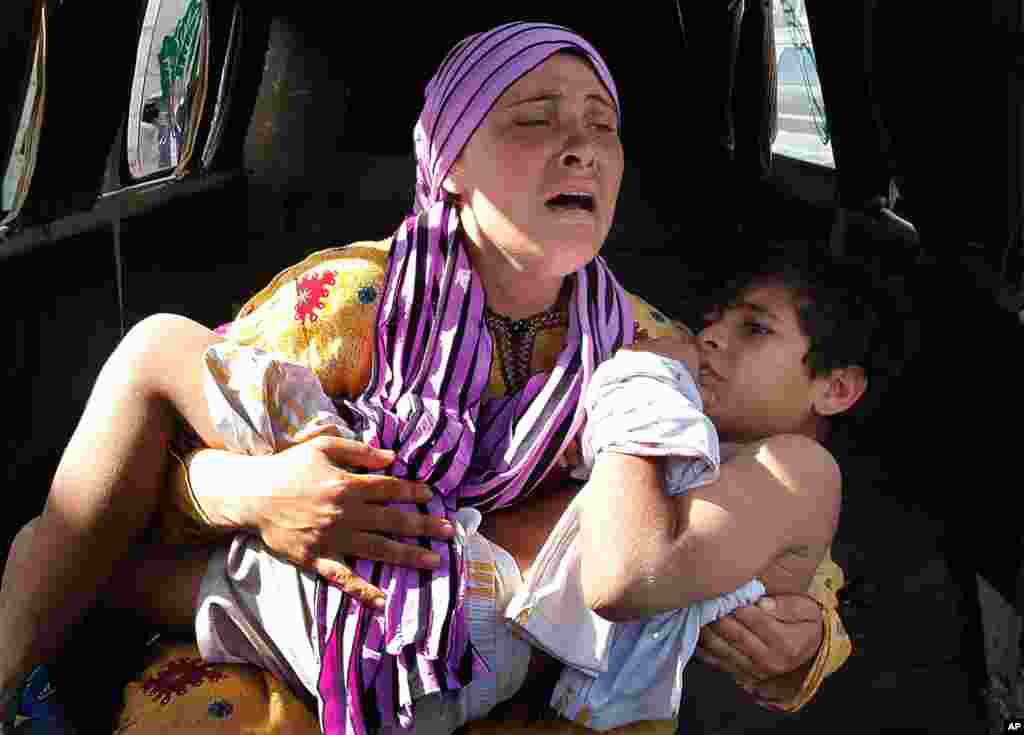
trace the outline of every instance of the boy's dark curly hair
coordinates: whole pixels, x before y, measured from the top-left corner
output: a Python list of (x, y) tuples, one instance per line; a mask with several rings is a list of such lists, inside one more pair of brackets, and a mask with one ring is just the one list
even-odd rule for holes
[(794, 296), (800, 327), (811, 343), (804, 361), (813, 377), (824, 375), (837, 368), (860, 366), (868, 377), (868, 391), (848, 414), (850, 418), (865, 418), (872, 412), (891, 381), (901, 372), (916, 336), (909, 302), (903, 298), (897, 282), (884, 280), (874, 265), (862, 259), (840, 258), (829, 255), (825, 246), (817, 243), (787, 242), (774, 244), (766, 251), (762, 251), (754, 264), (733, 277), (712, 298), (713, 305), (721, 307), (736, 301), (745, 289), (763, 283), (781, 284)]

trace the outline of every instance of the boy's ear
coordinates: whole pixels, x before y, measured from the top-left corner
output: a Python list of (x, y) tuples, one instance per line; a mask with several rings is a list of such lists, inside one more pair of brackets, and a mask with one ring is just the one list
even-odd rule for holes
[(820, 385), (815, 395), (814, 408), (817, 414), (821, 416), (832, 416), (845, 412), (854, 406), (864, 394), (867, 388), (868, 380), (863, 368), (856, 366), (833, 369), (828, 375), (819, 377)]

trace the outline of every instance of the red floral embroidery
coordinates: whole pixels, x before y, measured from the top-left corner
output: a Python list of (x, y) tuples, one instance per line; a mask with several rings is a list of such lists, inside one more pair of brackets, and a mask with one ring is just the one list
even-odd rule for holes
[(329, 292), (329, 286), (336, 285), (335, 272), (326, 271), (319, 275), (308, 274), (299, 279), (297, 283), (298, 295), (295, 310), (295, 317), (297, 321), (302, 322), (308, 317), (311, 323), (317, 321), (318, 317), (314, 310), (324, 308), (323, 300)]
[(172, 659), (157, 675), (145, 679), (142, 686), (143, 692), (164, 705), (168, 704), (174, 695), (183, 695), (191, 687), (196, 687), (207, 681), (219, 681), (226, 678), (226, 674), (214, 669), (200, 658), (189, 658)]

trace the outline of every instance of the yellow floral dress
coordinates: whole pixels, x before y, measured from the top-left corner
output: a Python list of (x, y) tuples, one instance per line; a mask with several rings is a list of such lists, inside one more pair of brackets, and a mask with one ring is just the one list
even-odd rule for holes
[[(222, 331), (228, 340), (279, 354), (314, 370), (327, 395), (354, 398), (365, 388), (370, 378), (377, 307), (383, 291), (390, 241), (363, 242), (317, 252), (277, 276), (242, 308), (237, 318)], [(160, 735), (175, 733), (261, 733), (283, 735), (319, 732), (315, 713), (273, 676), (253, 666), (203, 663), (195, 643), (152, 645), (143, 673), (127, 684), (115, 732)], [(823, 644), (809, 671), (789, 676), (792, 696), (782, 709), (797, 710), (810, 700), (823, 680), (849, 657), (852, 647), (838, 614), (836, 594), (844, 583), (842, 570), (826, 555), (809, 590), (825, 611)], [(525, 358), (509, 354), (507, 335), (495, 334), (497, 347), (491, 368), (489, 394), (503, 396), (516, 373), (515, 359), (528, 365), (527, 374), (552, 369), (562, 348), (567, 330), (566, 320), (548, 319), (532, 325), (532, 350)], [(218, 539), (205, 524), (190, 492), (186, 461), (179, 461), (172, 472), (158, 526), (162, 540), (174, 543), (212, 543)], [(463, 728), (465, 735), (478, 735), (546, 732), (559, 735), (589, 732), (584, 726), (564, 720), (529, 721), (504, 712), (502, 719), (470, 723)], [(670, 336), (686, 329), (635, 295), (630, 294), (637, 329), (651, 337)], [(615, 729), (615, 733), (642, 735), (676, 732), (675, 721), (647, 721)], [(492, 334), (498, 327), (488, 319)]]

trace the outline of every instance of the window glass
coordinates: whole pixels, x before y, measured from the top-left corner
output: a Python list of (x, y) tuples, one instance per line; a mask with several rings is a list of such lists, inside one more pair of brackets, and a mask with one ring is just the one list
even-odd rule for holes
[(240, 3), (236, 2), (234, 6), (225, 59), (222, 69), (209, 135), (202, 156), (203, 167), (208, 167), (216, 154), (220, 144), (228, 109), (231, 102), (231, 97), (238, 71), (238, 58), (240, 53), (243, 30), (243, 15)]
[(46, 25), (42, 22), (34, 49), (32, 68), (15, 138), (0, 186), (0, 224), (7, 222), (17, 215), (24, 201), (34, 168), (43, 102), (41, 69), (45, 59), (46, 39)]
[(2, 185), (2, 195), (0, 195), (0, 210), (7, 211), (14, 209), (15, 198), (19, 183), (22, 179), (27, 166), (28, 153), (26, 144), (28, 136), (32, 110), (38, 86), (37, 64), (33, 64), (33, 68), (29, 87), (23, 107), (18, 129)]
[(203, 19), (201, 0), (149, 0), (140, 38), (132, 87), (126, 145), (129, 168), (133, 177), (140, 178), (161, 171), (170, 172), (178, 163), (190, 132), (191, 109), (200, 71), (200, 37)]
[(777, 82), (781, 85), (800, 85), (809, 84), (813, 88), (820, 88), (817, 72), (813, 55), (809, 48), (786, 47), (779, 54), (778, 67), (777, 72), (779, 77)]
[(772, 150), (776, 153), (832, 167), (834, 162), (819, 78), (817, 73), (812, 42), (803, 0), (778, 0), (774, 19), (777, 68), (778, 100), (778, 133)]

